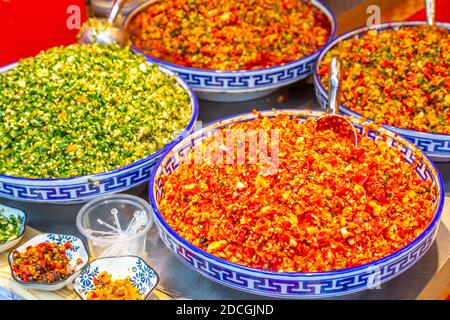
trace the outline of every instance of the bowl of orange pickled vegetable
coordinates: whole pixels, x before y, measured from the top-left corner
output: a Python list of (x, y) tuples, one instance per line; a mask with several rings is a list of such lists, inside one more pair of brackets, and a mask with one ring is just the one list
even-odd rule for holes
[(114, 257), (105, 257), (96, 259), (88, 264), (74, 281), (74, 290), (82, 300), (145, 300), (152, 291), (158, 284), (159, 278), (156, 272), (143, 260), (136, 256), (118, 256)]
[(420, 260), (430, 247), (435, 237), (443, 207), (444, 191), (442, 178), (435, 166), (423, 152), (409, 142), (390, 131), (360, 119), (349, 118), (358, 133), (358, 146), (337, 136), (335, 132), (328, 130), (316, 130), (316, 120), (323, 112), (295, 110), (274, 110), (260, 113), (249, 113), (222, 119), (196, 131), (175, 146), (161, 158), (153, 171), (149, 186), (149, 195), (160, 237), (172, 253), (187, 266), (216, 282), (246, 292), (273, 297), (296, 298), (317, 298), (348, 294), (375, 287), (399, 275)]
[(385, 23), (375, 27), (360, 28), (341, 35), (326, 46), (319, 56), (314, 75), (316, 97), (323, 108), (328, 104), (327, 91), (328, 67), (332, 55), (341, 57), (342, 63), (341, 113), (345, 115), (370, 119), (397, 133), (423, 150), (435, 161), (450, 161), (450, 32), (450, 23), (438, 23), (434, 26), (428, 26), (424, 21), (401, 22)]
[(128, 15), (123, 24), (130, 37), (132, 50), (147, 57), (149, 61), (158, 63), (175, 72), (189, 84), (202, 99), (225, 102), (249, 100), (269, 94), (278, 88), (300, 80), (312, 74), (317, 57), (322, 47), (334, 37), (336, 30), (336, 20), (331, 11), (319, 1), (275, 0), (252, 1), (242, 0), (159, 1), (149, 0), (138, 6)]

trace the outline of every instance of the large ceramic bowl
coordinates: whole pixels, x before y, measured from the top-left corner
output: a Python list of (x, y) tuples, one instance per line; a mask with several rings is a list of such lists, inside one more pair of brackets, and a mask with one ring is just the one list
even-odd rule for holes
[[(58, 204), (70, 203), (85, 202), (101, 195), (122, 192), (138, 185), (148, 180), (152, 169), (161, 155), (171, 148), (175, 143), (191, 132), (197, 118), (198, 110), (197, 97), (190, 87), (181, 79), (177, 77), (178, 84), (188, 92), (190, 98), (191, 116), (190, 120), (182, 133), (170, 143), (147, 157), (120, 168), (97, 174), (67, 178), (54, 178), (50, 179), (26, 178), (2, 175), (0, 173), (0, 197), (21, 201), (45, 203), (60, 203)], [(0, 68), (0, 74), (14, 68), (15, 64)], [(169, 75), (174, 75), (171, 71), (160, 67), (161, 71)]]
[[(450, 135), (444, 134), (429, 133), (395, 127), (388, 125), (382, 125), (386, 128), (400, 135), (414, 144), (424, 151), (435, 161), (450, 161)], [(318, 69), (319, 63), (329, 51), (339, 43), (344, 40), (352, 38), (358, 38), (370, 30), (374, 30), (374, 27), (364, 27), (346, 33), (338, 37), (327, 45), (319, 55), (318, 62), (315, 68), (314, 75), (315, 90), (317, 99), (320, 105), (325, 109), (328, 103), (327, 91), (321, 82), (318, 73)], [(417, 21), (410, 22), (401, 22), (387, 23), (377, 26), (375, 30), (380, 31), (388, 29), (398, 29), (403, 27), (423, 25), (427, 22)], [(363, 115), (352, 110), (344, 105), (341, 105), (339, 109), (342, 114), (354, 117), (363, 117)], [(450, 23), (437, 23), (437, 25), (450, 30)]]
[[(373, 288), (397, 276), (415, 264), (427, 251), (435, 238), (444, 202), (444, 190), (442, 178), (435, 166), (422, 152), (409, 142), (384, 129), (379, 131), (369, 130), (365, 134), (373, 140), (383, 138), (390, 147), (398, 148), (404, 156), (403, 161), (410, 163), (418, 160), (420, 164), (416, 171), (421, 180), (431, 180), (434, 187), (437, 191), (432, 208), (434, 216), (428, 227), (413, 241), (401, 249), (381, 259), (359, 266), (335, 271), (306, 273), (282, 273), (251, 268), (233, 263), (210, 254), (196, 247), (178, 235), (165, 221), (159, 210), (159, 202), (164, 192), (162, 188), (161, 177), (165, 175), (170, 175), (179, 165), (181, 160), (187, 156), (192, 148), (219, 129), (233, 123), (255, 119), (256, 115), (252, 114), (244, 114), (216, 122), (192, 134), (178, 144), (160, 159), (153, 172), (149, 186), (149, 195), (160, 237), (166, 245), (181, 262), (210, 279), (224, 285), (250, 293), (274, 297), (297, 298), (318, 298), (342, 295)], [(266, 116), (273, 116), (280, 113), (299, 116), (301, 119), (316, 118), (324, 114), (320, 112), (293, 110), (279, 110), (262, 113)], [(357, 119), (350, 118), (357, 130), (361, 133), (367, 124)]]
[[(250, 70), (226, 71), (220, 71), (186, 67), (166, 62), (152, 57), (144, 53), (131, 44), (131, 49), (135, 52), (143, 55), (150, 61), (155, 62), (175, 72), (190, 85), (197, 93), (200, 98), (208, 100), (225, 102), (242, 101), (253, 99), (272, 93), (278, 88), (292, 83), (305, 78), (313, 73), (315, 63), (320, 51), (320, 49), (305, 57), (279, 66)], [(335, 36), (336, 30), (336, 19), (332, 12), (320, 1), (313, 0), (309, 3), (326, 15), (331, 24), (331, 33), (328, 43)], [(124, 21), (122, 27), (126, 28), (134, 16), (142, 10), (153, 3), (158, 0), (150, 0), (143, 3), (130, 12)]]

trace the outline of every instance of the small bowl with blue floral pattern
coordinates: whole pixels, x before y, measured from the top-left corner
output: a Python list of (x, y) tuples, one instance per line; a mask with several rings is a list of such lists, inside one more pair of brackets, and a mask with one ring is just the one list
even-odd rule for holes
[[(68, 284), (70, 284), (83, 268), (89, 261), (89, 255), (82, 240), (75, 236), (50, 233), (44, 233), (36, 236), (9, 253), (8, 260), (11, 271), (12, 277), (16, 282), (25, 287), (32, 289), (51, 291), (62, 289)], [(31, 258), (25, 255), (29, 247), (36, 247), (46, 242), (57, 244), (55, 245), (65, 247), (64, 253), (67, 257), (68, 261), (66, 270), (70, 270), (68, 276), (64, 277), (57, 274), (56, 269), (60, 267), (52, 267), (52, 270), (48, 269), (45, 272), (46, 275), (51, 274), (54, 280), (49, 282), (48, 277), (43, 276), (39, 281), (34, 280), (31, 274), (33, 270), (38, 269), (38, 273), (43, 268), (48, 268), (48, 263), (46, 262), (46, 266), (38, 265), (31, 265), (27, 264), (27, 270), (19, 274), (15, 268), (17, 259), (25, 260)], [(30, 279), (24, 279), (23, 274), (30, 274)]]
[(83, 300), (88, 300), (88, 293), (96, 289), (98, 285), (97, 278), (103, 271), (111, 275), (111, 280), (122, 280), (129, 277), (132, 284), (139, 292), (144, 301), (156, 287), (159, 281), (159, 277), (155, 270), (148, 265), (143, 259), (135, 256), (118, 256), (116, 257), (105, 257), (97, 259), (88, 264), (73, 282), (73, 288), (77, 295)]

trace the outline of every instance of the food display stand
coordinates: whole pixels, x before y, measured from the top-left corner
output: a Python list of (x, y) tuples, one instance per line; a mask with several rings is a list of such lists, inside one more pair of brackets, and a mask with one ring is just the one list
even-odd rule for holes
[[(159, 237), (154, 226), (148, 234), (146, 260), (160, 273), (160, 286), (173, 292), (172, 296), (178, 295), (192, 299), (265, 299), (263, 297), (245, 293), (225, 287), (205, 278), (196, 272), (186, 267), (174, 256), (170, 252)], [(351, 295), (342, 296), (337, 299), (415, 299), (431, 278), (438, 272), (450, 255), (450, 193), (446, 192), (446, 202), (436, 240), (428, 252), (417, 264), (400, 276), (376, 288)], [(313, 85), (303, 82), (264, 98), (254, 101), (232, 104), (219, 104), (201, 101), (199, 118), (206, 123), (233, 114), (237, 114), (250, 111), (256, 106), (261, 105), (267, 110), (285, 104), (290, 107), (320, 109), (314, 98)], [(79, 234), (75, 224), (75, 218), (82, 205), (67, 205), (35, 204), (19, 203), (7, 200), (1, 200), (4, 204), (21, 208), (27, 212), (34, 212), (29, 217), (29, 225), (43, 232), (52, 232), (68, 234)], [(445, 180), (446, 188), (450, 189), (450, 167), (448, 163), (437, 164)], [(143, 185), (129, 192), (147, 199), (147, 186)], [(0, 284), (7, 284), (10, 280), (10, 274), (3, 272)], [(170, 295), (161, 294), (156, 296), (152, 294), (149, 299), (170, 299)], [(64, 297), (75, 297), (69, 289)], [(283, 96), (287, 101), (279, 102)]]
[[(174, 299), (178, 298), (197, 299), (265, 299), (265, 297), (239, 291), (223, 286), (204, 277), (197, 272), (186, 267), (169, 251), (159, 236), (154, 225), (147, 235), (145, 256), (141, 257), (159, 274), (159, 281), (157, 289), (147, 299)], [(356, 293), (332, 298), (336, 299), (416, 299), (427, 284), (439, 271), (450, 257), (450, 191), (450, 162), (438, 162), (436, 164), (444, 180), (445, 194), (445, 202), (439, 227), (437, 231), (436, 239), (426, 254), (412, 267), (394, 279), (373, 288)], [(250, 112), (255, 108), (259, 111), (275, 109), (298, 109), (321, 110), (320, 105), (317, 101), (313, 81), (308, 78), (282, 88), (271, 94), (260, 98), (247, 101), (226, 103), (199, 100), (199, 111), (198, 118), (204, 125), (213, 121), (233, 115)], [(63, 205), (40, 203), (20, 202), (8, 199), (0, 199), (1, 204), (20, 209), (28, 214), (28, 228), (24, 238), (28, 239), (41, 232), (48, 232), (74, 235), (82, 237), (77, 229), (75, 221), (77, 215), (83, 204), (67, 204)], [(28, 299), (77, 299), (76, 294), (70, 289), (66, 288), (60, 291), (43, 293), (39, 291), (24, 289), (13, 282), (10, 275), (5, 252), (0, 257), (0, 286), (9, 290), (19, 298)], [(123, 192), (139, 196), (148, 201), (148, 184), (147, 183)], [(399, 15), (398, 19), (406, 19), (411, 15), (400, 9), (398, 4), (395, 11), (391, 8), (390, 13), (394, 18)], [(355, 13), (346, 12), (338, 17), (338, 25), (343, 16), (348, 16)], [(417, 6), (418, 2), (409, 1)], [(421, 7), (417, 7), (414, 12), (418, 11)]]

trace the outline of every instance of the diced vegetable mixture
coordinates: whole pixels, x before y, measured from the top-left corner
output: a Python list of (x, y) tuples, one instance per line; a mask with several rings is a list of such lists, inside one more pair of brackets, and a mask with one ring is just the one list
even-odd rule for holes
[(188, 92), (177, 84), (175, 77), (164, 75), (157, 66), (148, 64), (142, 56), (133, 54), (128, 48), (122, 49), (115, 45), (95, 45), (75, 45), (53, 48), (41, 53), (35, 57), (23, 60), (12, 70), (0, 75), (0, 174), (33, 178), (64, 178), (98, 173), (116, 169), (148, 156), (172, 141), (187, 125), (191, 116), (191, 110)]
[(5, 243), (6, 242), (14, 239), (18, 237), (21, 230), (21, 226), (23, 222), (21, 218), (20, 217), (16, 217), (12, 215), (8, 217), (7, 217), (3, 214), (2, 213), (2, 209), (0, 209), (0, 245)]
[[(359, 136), (357, 149), (350, 141), (340, 139), (332, 130), (316, 131), (316, 122), (309, 120), (303, 123), (284, 115), (270, 118), (261, 116), (255, 120), (233, 124), (219, 131), (226, 137), (226, 131), (233, 131), (249, 137), (244, 144), (236, 139), (231, 144), (214, 136), (208, 137), (199, 148), (195, 148), (173, 173), (162, 176), (163, 195), (159, 202), (159, 210), (172, 229), (189, 242), (211, 254), (238, 264), (261, 269), (283, 272), (310, 272), (336, 270), (364, 264), (383, 257), (405, 246), (415, 239), (431, 221), (433, 215), (432, 204), (437, 192), (430, 180), (424, 181), (414, 172), (418, 163), (407, 164), (397, 148), (390, 147), (383, 141), (374, 141), (366, 136)], [(269, 151), (265, 160), (254, 162), (256, 156), (249, 143), (262, 132), (267, 132)], [(245, 148), (245, 161), (224, 161), (229, 157), (236, 157), (240, 148)], [(277, 171), (269, 170), (273, 165), (278, 156)], [(203, 158), (195, 160), (195, 153), (202, 151)], [(273, 130), (279, 133), (271, 138)], [(272, 150), (274, 143), (280, 146)]]
[(327, 53), (324, 59), (319, 63), (319, 73), (322, 82), (327, 88), (329, 66), (332, 56), (337, 56), (341, 58), (343, 65), (343, 82), (341, 92), (341, 98), (344, 105), (357, 112), (380, 123), (385, 123), (396, 127), (435, 133), (450, 134), (450, 37), (449, 30), (437, 27), (423, 26), (405, 27), (396, 30), (386, 30), (378, 33), (374, 30), (370, 31), (359, 38), (353, 38), (344, 40)]
[[(31, 246), (27, 247), (25, 251), (20, 252), (16, 250), (12, 253), (13, 262), (11, 267), (16, 276), (25, 282), (52, 283), (62, 281), (66, 279), (75, 272), (75, 267), (70, 265), (70, 260), (65, 252), (73, 247), (70, 241), (62, 245), (58, 245), (53, 242), (44, 242)], [(78, 259), (75, 264), (80, 264), (84, 262), (80, 259)]]
[(88, 292), (87, 300), (142, 300), (142, 297), (137, 288), (133, 284), (129, 276), (124, 279), (120, 279), (112, 280), (112, 275), (104, 271), (94, 278), (94, 283), (96, 286), (94, 290)]
[(227, 70), (248, 70), (275, 66), (302, 58), (316, 51), (326, 43), (331, 33), (331, 24), (326, 15), (306, 1), (292, 0), (169, 0), (155, 2), (144, 9), (133, 18), (127, 27), (132, 43), (138, 48), (150, 56), (179, 65), (204, 69)]

